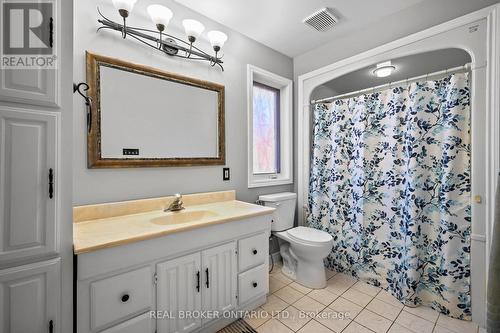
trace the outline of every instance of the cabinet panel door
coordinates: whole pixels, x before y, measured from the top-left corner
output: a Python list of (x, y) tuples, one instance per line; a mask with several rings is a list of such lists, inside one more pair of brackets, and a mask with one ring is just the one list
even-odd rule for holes
[[(57, 153), (58, 115), (45, 112), (26, 111), (4, 107), (0, 107), (0, 236), (0, 264), (17, 260), (54, 253), (58, 250), (56, 233), (57, 229), (56, 213), (58, 193), (57, 188)], [(48, 192), (52, 186), (52, 199)], [(49, 178), (52, 171), (52, 181)]]
[(154, 320), (152, 318), (149, 312), (146, 313), (126, 321), (120, 324), (108, 329), (101, 332), (102, 333), (143, 333), (154, 332), (155, 330)]
[(185, 333), (193, 331), (197, 329), (201, 326), (201, 318), (179, 318), (187, 311), (199, 311), (201, 308), (201, 289), (199, 277), (201, 264), (200, 252), (175, 259), (157, 265), (157, 309), (158, 313), (157, 326), (158, 333), (175, 333), (173, 332)]
[[(42, 1), (51, 7), (52, 12), (43, 10), (40, 16), (42, 20), (40, 27), (45, 34), (50, 34), (50, 20), (52, 17), (52, 34), (54, 37), (52, 47), (46, 39), (42, 40), (32, 33), (28, 36), (23, 30), (23, 26), (15, 25), (7, 32), (13, 36), (9, 37), (17, 36), (14, 43), (16, 48), (27, 49), (35, 47), (41, 49), (34, 52), (37, 54), (23, 54), (24, 50), (20, 51), (19, 57), (15, 57), (14, 63), (27, 58), (30, 59), (38, 54), (43, 53), (44, 63), (50, 61), (53, 63), (52, 68), (40, 68), (28, 65), (32, 61), (27, 61), (25, 68), (2, 68), (0, 71), (0, 101), (7, 101), (16, 103), (54, 107), (59, 106), (59, 82), (61, 58), (61, 21), (60, 17), (61, 9), (61, 1), (50, 0)], [(33, 9), (28, 8), (22, 9), (16, 8), (4, 13), (3, 11), (10, 8), (0, 5), (0, 17), (2, 20), (8, 16), (11, 22), (22, 23), (22, 15), (26, 15), (25, 11), (29, 11), (30, 16)], [(40, 61), (36, 60), (34, 64), (41, 63), (42, 58)], [(14, 4), (21, 1), (8, 1)], [(5, 54), (7, 59), (11, 54)]]
[(90, 297), (91, 327), (92, 331), (99, 331), (104, 327), (116, 322), (120, 322), (132, 317), (140, 313), (153, 309), (153, 273), (150, 265), (135, 270), (98, 280), (90, 283)]
[(0, 272), (0, 331), (12, 333), (24, 333), (28, 332), (33, 333), (61, 332), (59, 327), (60, 295), (60, 259), (53, 260), (7, 269)]
[(0, 72), (0, 99), (4, 101), (34, 105), (49, 106), (57, 106), (56, 83), (57, 76), (56, 69), (5, 69)]
[(233, 309), (236, 304), (237, 263), (236, 256), (236, 242), (229, 243), (202, 251), (203, 283), (203, 293), (202, 297), (203, 303), (203, 310), (212, 311), (224, 311)]

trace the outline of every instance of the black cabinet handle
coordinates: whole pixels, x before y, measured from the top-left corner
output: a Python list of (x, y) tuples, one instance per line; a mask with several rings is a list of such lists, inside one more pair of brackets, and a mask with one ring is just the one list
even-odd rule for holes
[(49, 329), (49, 333), (53, 333), (54, 331), (54, 325), (53, 320), (50, 320), (49, 323), (48, 327)]
[(259, 252), (255, 249), (253, 249), (252, 253), (255, 255)]
[(130, 298), (129, 294), (125, 294), (121, 296), (121, 299), (122, 303), (126, 303)]
[(49, 44), (50, 48), (53, 48), (54, 40), (53, 36), (54, 28), (53, 17), (50, 17), (49, 24)]
[(200, 271), (198, 271), (196, 275), (197, 275), (197, 283), (196, 288), (199, 293), (200, 291)]
[(209, 270), (207, 267), (205, 271), (206, 275), (206, 287), (209, 288)]
[(51, 167), (49, 170), (48, 183), (49, 187), (48, 192), (49, 190), (49, 198), (52, 199), (54, 195), (54, 177), (53, 170)]
[(258, 285), (258, 283), (257, 282), (253, 282), (252, 284), (255, 289)]

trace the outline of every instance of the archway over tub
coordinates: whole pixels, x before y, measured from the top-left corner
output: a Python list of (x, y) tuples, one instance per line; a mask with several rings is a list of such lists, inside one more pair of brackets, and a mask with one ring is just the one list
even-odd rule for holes
[(311, 101), (313, 91), (325, 83), (348, 73), (391, 59), (449, 48), (463, 49), (468, 52), (472, 60), (471, 140), (472, 144), (472, 195), (474, 199), (472, 203), (471, 273), (472, 320), (485, 327), (486, 315), (486, 283), (491, 231), (493, 226), (495, 185), (500, 166), (500, 5), (495, 5), (395, 41), (302, 75), (298, 77), (297, 123), (298, 127), (298, 179), (297, 183), (298, 201), (298, 215), (299, 225), (304, 225), (307, 212), (307, 207), (310, 153), (310, 137)]

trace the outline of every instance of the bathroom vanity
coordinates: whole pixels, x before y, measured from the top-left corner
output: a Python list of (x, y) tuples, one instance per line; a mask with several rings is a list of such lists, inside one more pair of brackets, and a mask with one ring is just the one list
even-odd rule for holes
[(170, 197), (76, 207), (74, 209), (74, 247), (75, 257), (76, 325), (78, 333), (99, 332), (135, 333), (140, 332), (214, 332), (238, 318), (233, 311), (254, 309), (265, 302), (268, 289), (268, 239), (270, 235), (273, 208), (255, 205), (235, 200), (235, 191), (220, 192), (183, 196), (185, 209), (177, 212), (163, 212), (174, 199)]

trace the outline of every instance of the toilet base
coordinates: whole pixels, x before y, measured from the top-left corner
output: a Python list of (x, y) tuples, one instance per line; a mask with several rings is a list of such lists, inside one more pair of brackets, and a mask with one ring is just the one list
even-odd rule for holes
[(321, 289), (326, 287), (326, 274), (324, 266), (323, 259), (299, 260), (291, 248), (289, 243), (282, 241), (280, 244), (280, 253), (283, 260), (282, 273), (289, 278), (306, 287), (314, 289)]
[(296, 280), (297, 261), (290, 253), (290, 249), (289, 251), (290, 244), (283, 242), (280, 245), (280, 254), (283, 261), (283, 266), (281, 270), (284, 275), (293, 280)]
[(326, 287), (327, 283), (325, 270), (323, 260), (305, 261), (300, 261), (298, 264), (296, 274), (296, 282), (309, 288), (316, 289), (321, 289)]

